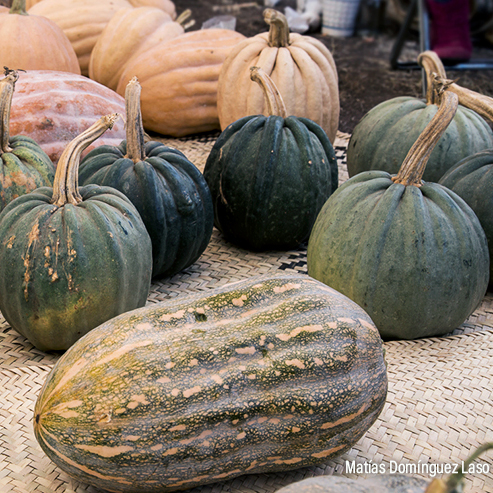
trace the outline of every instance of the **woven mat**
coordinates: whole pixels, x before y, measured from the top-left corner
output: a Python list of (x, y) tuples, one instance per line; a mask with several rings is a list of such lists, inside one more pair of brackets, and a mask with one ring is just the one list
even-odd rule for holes
[[(346, 454), (318, 466), (275, 474), (248, 475), (229, 481), (192, 489), (187, 493), (271, 493), (288, 484), (316, 475), (340, 474), (350, 476), (365, 475), (352, 472), (348, 467), (369, 467), (373, 464), (382, 464), (390, 474), (395, 468), (409, 472), (418, 469), (416, 476), (431, 478), (422, 464), (438, 467), (458, 463), (466, 458), (472, 449), (484, 442), (493, 440), (493, 296), (488, 294), (473, 315), (449, 336), (411, 341), (385, 342), (389, 379), (389, 390), (387, 402), (379, 418), (361, 440)], [(0, 319), (0, 493), (16, 492), (63, 493), (98, 493), (97, 489), (72, 480), (46, 457), (35, 440), (32, 428), (33, 409), (39, 391), (57, 356), (38, 351)], [(230, 246), (215, 229), (209, 246), (196, 263), (172, 278), (153, 283), (147, 303), (154, 303), (190, 292), (200, 292), (254, 275), (283, 271), (306, 273), (306, 244), (295, 251), (254, 253)], [(179, 149), (202, 171), (217, 134), (211, 134), (198, 139), (163, 139), (166, 143)], [(490, 468), (490, 474), (472, 473), (466, 479), (466, 491), (493, 493), (493, 453), (479, 459), (482, 468)], [(341, 182), (348, 178), (344, 158), (349, 135), (339, 134), (335, 143)]]

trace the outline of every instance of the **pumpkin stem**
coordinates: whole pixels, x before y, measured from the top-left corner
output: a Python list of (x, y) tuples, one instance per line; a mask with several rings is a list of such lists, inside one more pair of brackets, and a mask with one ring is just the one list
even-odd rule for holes
[(426, 101), (427, 105), (432, 104), (439, 104), (439, 99), (436, 90), (436, 86), (434, 80), (437, 74), (441, 78), (446, 78), (446, 73), (444, 65), (438, 55), (434, 51), (428, 50), (420, 54), (417, 59), (418, 63), (423, 69), (425, 73), (427, 90), (426, 95)]
[(144, 160), (145, 156), (144, 149), (145, 136), (143, 127), (141, 109), (140, 105), (141, 87), (137, 77), (133, 77), (129, 82), (126, 88), (125, 93), (126, 119), (126, 140), (127, 152), (125, 157), (129, 158), (135, 163)]
[(79, 192), (78, 185), (78, 173), (81, 153), (94, 141), (102, 135), (106, 130), (111, 129), (120, 115), (115, 113), (108, 115), (102, 117), (91, 126), (71, 141), (64, 150), (58, 162), (53, 185), (53, 196), (51, 202), (60, 207), (69, 203), (75, 205), (83, 201)]
[(250, 75), (251, 80), (258, 83), (263, 91), (267, 107), (268, 116), (279, 116), (286, 119), (287, 112), (284, 101), (275, 84), (265, 71), (258, 67), (250, 67), (251, 74)]
[(28, 15), (26, 11), (26, 0), (13, 0), (9, 12), (11, 14)]
[(193, 12), (189, 9), (185, 9), (174, 21), (181, 25), (185, 29), (192, 26), (195, 22), (194, 20), (190, 20), (189, 24), (185, 24), (187, 20), (189, 20)]
[(15, 88), (15, 84), (18, 79), (18, 75), (17, 71), (8, 69), (7, 67), (4, 67), (5, 71), (5, 78), (0, 81), (0, 155), (7, 152), (11, 152), (12, 150), (9, 145), (10, 133), (9, 135), (10, 117), (12, 100)]
[(438, 111), (422, 132), (407, 154), (396, 176), (392, 177), (392, 182), (408, 185), (421, 186), (423, 174), (431, 153), (441, 137), (454, 117), (458, 107), (458, 96), (452, 92), (444, 91)]
[(270, 47), (287, 47), (289, 44), (289, 26), (286, 17), (280, 12), (270, 8), (264, 10), (263, 14), (265, 22), (269, 25), (269, 39), (268, 43)]

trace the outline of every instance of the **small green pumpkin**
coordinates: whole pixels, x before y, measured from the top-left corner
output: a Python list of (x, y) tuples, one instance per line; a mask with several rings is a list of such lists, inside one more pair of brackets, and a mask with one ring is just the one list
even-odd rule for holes
[(203, 293), (177, 298), (127, 313), (106, 322), (83, 337), (60, 358), (48, 376), (38, 396), (34, 413), (34, 429), (37, 440), (48, 457), (73, 478), (109, 491), (146, 493), (175, 491), (234, 478), (241, 475), (286, 470), (321, 463), (350, 449), (373, 424), (384, 407), (387, 390), (387, 375), (381, 337), (368, 315), (348, 298), (304, 274), (257, 276)]
[[(397, 173), (401, 164), (417, 138), (438, 111), (438, 106), (435, 101), (433, 86), (434, 72), (443, 77), (447, 76), (440, 60), (434, 52), (424, 52), (419, 56), (419, 61), (426, 71), (428, 92), (426, 100), (412, 97), (399, 97), (384, 101), (369, 111), (355, 127), (349, 142), (347, 152), (347, 167), (350, 178), (363, 171), (380, 170), (393, 174)], [(430, 157), (423, 176), (423, 180), (437, 182), (449, 168), (465, 157), (493, 146), (493, 132), (487, 122), (477, 112), (462, 105), (462, 101), (453, 120), (435, 147)]]
[(18, 79), (18, 72), (6, 69), (4, 78), (0, 82), (0, 211), (12, 200), (39, 187), (46, 186), (52, 186), (55, 172), (55, 168), (49, 157), (32, 138), (19, 135), (10, 137), (9, 133), (11, 104), (15, 87), (15, 83)]
[(77, 183), (77, 171), (81, 152), (113, 124), (118, 115), (109, 115), (102, 118), (70, 143), (60, 157), (53, 187), (41, 187), (10, 202), (0, 215), (0, 310), (11, 327), (24, 336), (41, 351), (65, 350), (84, 334), (106, 320), (124, 312), (144, 305), (149, 292), (152, 263), (150, 238), (137, 211), (126, 197), (114, 189), (94, 185), (78, 188)]
[(489, 276), (489, 257), (486, 237), (477, 217), (470, 207), (457, 195), (441, 185), (421, 180), (427, 160), (441, 134), (452, 119), (458, 104), (458, 96), (445, 90), (439, 111), (413, 146), (395, 177), (384, 171), (371, 171), (360, 173), (346, 181), (328, 200), (319, 214), (308, 243), (307, 258), (308, 274), (342, 292), (368, 312), (384, 338), (411, 339), (445, 334), (457, 328), (474, 311), (486, 292)]
[(323, 129), (313, 121), (301, 117), (287, 116), (284, 103), (272, 80), (260, 68), (252, 67), (251, 78), (259, 83), (264, 91), (270, 116), (257, 115), (241, 118), (227, 127), (218, 138), (206, 162), (204, 176), (210, 188), (214, 207), (215, 225), (229, 241), (252, 250), (285, 249), (294, 248), (307, 239), (320, 208), (338, 186), (338, 169), (333, 148)]
[(189, 266), (199, 258), (209, 243), (214, 223), (212, 201), (209, 189), (201, 172), (178, 150), (156, 141), (149, 141), (144, 144), (144, 135), (140, 107), (140, 97), (141, 87), (135, 77), (127, 84), (126, 98), (126, 139), (118, 146), (99, 146), (87, 154), (81, 162), (79, 170), (79, 180), (82, 185), (97, 184), (112, 187), (124, 193), (136, 207), (151, 237), (153, 252), (153, 276), (170, 276)]

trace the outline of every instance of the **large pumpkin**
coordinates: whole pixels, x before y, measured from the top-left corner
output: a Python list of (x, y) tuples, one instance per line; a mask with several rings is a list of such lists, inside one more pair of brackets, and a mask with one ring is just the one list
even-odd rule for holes
[(65, 350), (83, 335), (103, 322), (123, 312), (144, 306), (147, 298), (151, 280), (152, 256), (150, 238), (136, 209), (122, 193), (108, 187), (91, 186), (79, 188), (77, 184), (77, 171), (81, 150), (109, 127), (119, 115), (103, 117), (69, 144), (60, 159), (53, 187), (41, 187), (10, 202), (0, 215), (0, 310), (11, 327), (24, 336), (37, 348), (44, 351)]
[(208, 245), (213, 230), (213, 207), (209, 189), (201, 172), (179, 151), (156, 141), (149, 141), (145, 143), (140, 110), (140, 85), (135, 77), (127, 86), (126, 103), (127, 138), (116, 147), (100, 146), (89, 153), (81, 162), (79, 176), (80, 183), (84, 185), (92, 183), (116, 188), (126, 195), (137, 208), (150, 235), (153, 249), (153, 276), (170, 276), (184, 269), (196, 261)]
[(318, 213), (325, 202), (338, 186), (338, 170), (334, 150), (327, 136), (321, 127), (310, 120), (286, 115), (286, 109), (272, 79), (261, 69), (254, 67), (250, 75), (259, 85), (266, 98), (269, 116), (257, 115), (242, 118), (229, 126), (219, 137), (213, 147), (205, 165), (204, 175), (212, 194), (215, 225), (229, 241), (250, 249), (258, 250), (294, 248), (307, 239)]
[(440, 109), (409, 152), (398, 174), (393, 176), (384, 171), (362, 172), (345, 182), (328, 200), (318, 216), (308, 243), (307, 258), (309, 275), (344, 293), (368, 312), (384, 338), (411, 339), (445, 334), (457, 328), (474, 311), (486, 292), (489, 276), (489, 257), (486, 237), (477, 217), (470, 207), (457, 195), (441, 185), (421, 180), (426, 162), (436, 143), (455, 113), (458, 103), (457, 95), (446, 91), (443, 95)]
[[(87, 128), (102, 115), (113, 113), (125, 114), (125, 100), (115, 92), (98, 83), (80, 75), (54, 71), (28, 71), (23, 73), (16, 85), (11, 113), (10, 126), (11, 134), (21, 134), (33, 138), (48, 155), (55, 165), (67, 144)], [(90, 145), (86, 151), (103, 144), (116, 145), (125, 137), (124, 121), (118, 120), (112, 128)]]
[(0, 58), (2, 65), (17, 69), (28, 70), (50, 70), (65, 71), (80, 74), (79, 64), (74, 50), (68, 38), (58, 25), (45, 17), (26, 14), (25, 0), (13, 0), (11, 9), (0, 16), (0, 31), (2, 35), (2, 43), (0, 43)]
[[(427, 73), (427, 100), (411, 97), (399, 97), (384, 101), (369, 111), (355, 127), (348, 145), (347, 154), (347, 164), (349, 176), (353, 176), (363, 171), (382, 170), (395, 175), (405, 157), (420, 134), (438, 111), (438, 105), (434, 102), (433, 79), (434, 72), (443, 77), (447, 74), (435, 52), (423, 52), (418, 59)], [(462, 159), (470, 155), (493, 146), (493, 133), (487, 122), (477, 113), (461, 104), (453, 120), (432, 152), (423, 177), (424, 180), (437, 182), (449, 168)]]
[(368, 315), (346, 297), (305, 275), (286, 275), (269, 277), (255, 277), (196, 295), (177, 298), (119, 316), (98, 327), (76, 343), (59, 360), (47, 378), (37, 400), (34, 413), (35, 435), (45, 453), (64, 471), (78, 480), (109, 491), (149, 493), (182, 490), (243, 475), (292, 469), (324, 462), (350, 449), (372, 425), (382, 410), (386, 400), (387, 378), (380, 336)]
[(217, 83), (221, 67), (226, 57), (233, 47), (245, 38), (242, 34), (226, 29), (203, 29), (182, 34), (171, 40), (157, 45), (153, 48), (137, 57), (126, 65), (117, 87), (117, 93), (124, 95), (127, 84), (136, 75), (142, 87), (142, 95), (141, 104), (144, 128), (162, 134), (177, 137), (218, 129), (219, 125), (217, 110)]
[(222, 131), (239, 118), (256, 114), (268, 115), (262, 92), (256, 85), (251, 85), (249, 71), (251, 66), (259, 66), (271, 77), (278, 88), (284, 100), (288, 114), (313, 120), (323, 128), (333, 143), (338, 129), (340, 108), (337, 71), (332, 55), (323, 43), (312, 37), (290, 32), (286, 17), (279, 12), (272, 9), (265, 9), (264, 18), (270, 26), (269, 33), (262, 33), (241, 42), (231, 51), (223, 65), (219, 79), (218, 92), (218, 112)]
[(0, 82), (0, 211), (10, 202), (18, 196), (28, 193), (41, 186), (52, 186), (54, 178), (55, 169), (49, 158), (40, 146), (31, 137), (20, 135), (11, 136), (9, 129), (12, 99), (18, 77), (18, 72), (7, 69), (5, 76)]

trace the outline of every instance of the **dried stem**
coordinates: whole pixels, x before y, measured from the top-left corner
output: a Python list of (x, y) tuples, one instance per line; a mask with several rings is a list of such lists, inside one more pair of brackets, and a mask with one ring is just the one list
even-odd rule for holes
[(269, 116), (279, 116), (286, 119), (287, 113), (284, 101), (275, 84), (265, 71), (258, 67), (250, 67), (251, 74), (250, 75), (251, 80), (259, 84), (263, 91), (265, 100), (267, 105), (267, 111)]
[(5, 78), (0, 81), (0, 155), (7, 152), (11, 152), (12, 150), (9, 145), (10, 133), (9, 127), (10, 125), (10, 117), (12, 100), (15, 88), (15, 84), (18, 79), (18, 75), (17, 71), (8, 69), (7, 67), (4, 67), (5, 71)]
[(280, 12), (273, 9), (265, 9), (263, 14), (265, 22), (269, 25), (269, 46), (274, 47), (287, 47), (289, 44), (289, 26), (286, 17)]
[(126, 88), (125, 93), (126, 119), (126, 140), (127, 152), (126, 157), (130, 159), (135, 163), (141, 161), (145, 158), (144, 147), (145, 137), (140, 104), (141, 90), (141, 86), (138, 81), (137, 77), (133, 77), (129, 82)]

